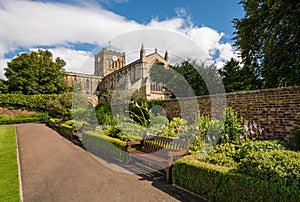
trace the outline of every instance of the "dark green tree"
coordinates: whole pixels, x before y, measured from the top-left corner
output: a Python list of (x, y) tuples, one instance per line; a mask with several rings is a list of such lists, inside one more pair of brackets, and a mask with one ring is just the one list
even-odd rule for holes
[(209, 65), (203, 62), (199, 62), (190, 60), (187, 60), (180, 63), (167, 69), (161, 66), (157, 65), (152, 66), (150, 73), (151, 79), (156, 82), (161, 82), (165, 84), (166, 88), (173, 92), (177, 92), (177, 96), (184, 97), (188, 97), (194, 95), (198, 96), (211, 94), (222, 93), (222, 84), (221, 86), (222, 81), (217, 69), (216, 65), (213, 64)]
[(219, 72), (222, 78), (223, 84), (226, 92), (230, 92), (248, 90), (253, 90), (259, 88), (258, 82), (259, 83), (258, 79), (256, 78), (252, 68), (247, 68), (250, 66), (242, 66), (239, 61), (235, 60), (236, 59), (231, 58), (231, 60), (227, 61), (222, 69), (219, 69)]
[(66, 64), (64, 60), (57, 58), (53, 62), (53, 56), (51, 52), (42, 50), (32, 51), (29, 53), (23, 53), (19, 55), (13, 59), (9, 62), (4, 74), (6, 76), (7, 80), (1, 82), (1, 93), (20, 93), (28, 95), (35, 94), (60, 94), (65, 92), (69, 89), (65, 80), (66, 75), (63, 68)]
[(300, 26), (299, 22), (300, 16), (300, 1), (296, 0), (243, 0), (239, 3), (243, 5), (245, 12), (245, 16), (241, 19), (234, 19), (233, 22), (236, 30), (234, 40), (238, 48), (241, 53), (241, 57), (245, 66), (252, 68), (256, 76), (261, 79), (264, 88), (287, 86), (296, 85), (300, 85)]

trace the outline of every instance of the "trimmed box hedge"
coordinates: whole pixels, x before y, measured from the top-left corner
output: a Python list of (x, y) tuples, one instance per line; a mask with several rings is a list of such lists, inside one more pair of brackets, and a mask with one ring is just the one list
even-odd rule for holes
[(250, 201), (267, 201), (298, 202), (300, 197), (300, 190), (295, 187), (287, 187), (283, 185), (258, 179), (233, 172), (230, 168), (220, 166), (206, 163), (197, 160), (198, 155), (190, 155), (180, 159), (175, 163), (172, 174), (173, 179), (173, 183), (199, 195), (207, 199), (215, 202)]
[(58, 130), (59, 133), (71, 139), (73, 139), (73, 134), (74, 128), (75, 127), (64, 124), (60, 124)]
[(46, 122), (50, 119), (49, 118), (48, 114), (40, 113), (35, 114), (29, 115), (10, 118), (1, 118), (0, 121), (0, 125), (13, 124), (27, 123), (40, 122)]
[(123, 162), (125, 160), (126, 150), (126, 142), (119, 139), (100, 134), (98, 132), (94, 131), (89, 131), (85, 133), (84, 133), (82, 137), (82, 143), (85, 148), (89, 151), (95, 151), (100, 152), (105, 155), (108, 155), (117, 159)]
[(50, 118), (48, 122), (47, 121), (47, 125), (53, 129), (58, 130), (59, 126), (59, 123), (57, 123), (61, 121), (61, 119), (54, 118)]
[(46, 105), (49, 100), (51, 100), (55, 99), (58, 95), (54, 94), (42, 94), (32, 95), (14, 94), (0, 94), (0, 106), (5, 107), (12, 107), (16, 109), (28, 109), (38, 111), (43, 111), (41, 112), (47, 111)]

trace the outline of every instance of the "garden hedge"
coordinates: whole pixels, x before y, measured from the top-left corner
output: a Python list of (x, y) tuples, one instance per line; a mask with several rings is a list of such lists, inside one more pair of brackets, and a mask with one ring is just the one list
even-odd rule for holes
[(27, 123), (40, 122), (47, 122), (49, 120), (49, 116), (47, 114), (43, 113), (35, 113), (37, 114), (28, 115), (24, 115), (11, 118), (0, 118), (0, 125), (13, 124)]
[(285, 202), (299, 201), (300, 195), (300, 190), (295, 187), (287, 187), (277, 183), (262, 180), (236, 173), (229, 168), (202, 162), (197, 160), (197, 155), (190, 155), (180, 159), (174, 164), (172, 175), (173, 179), (173, 183), (199, 195), (211, 201), (217, 202), (236, 201), (280, 201)]
[(84, 133), (82, 139), (83, 146), (89, 151), (93, 152), (94, 151), (100, 152), (105, 155), (108, 155), (117, 159), (121, 161), (125, 161), (126, 147), (126, 142), (119, 139), (100, 134), (97, 132), (93, 131), (89, 131), (89, 132)]
[(51, 100), (55, 99), (58, 95), (54, 94), (41, 94), (33, 95), (13, 94), (0, 94), (0, 106), (9, 108), (10, 107), (14, 108), (15, 109), (28, 109), (38, 111), (43, 111), (41, 112), (47, 111), (46, 104), (49, 100)]
[(47, 121), (47, 125), (53, 129), (58, 130), (59, 126), (59, 122), (62, 120), (55, 118), (50, 118), (48, 122)]
[(71, 126), (64, 124), (60, 124), (58, 130), (59, 133), (71, 139), (73, 139), (73, 130), (74, 130), (73, 126)]

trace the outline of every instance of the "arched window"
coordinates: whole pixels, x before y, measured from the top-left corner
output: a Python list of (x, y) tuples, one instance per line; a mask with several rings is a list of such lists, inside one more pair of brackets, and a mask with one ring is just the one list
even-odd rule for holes
[(89, 90), (89, 81), (90, 80), (86, 79), (86, 83), (85, 87), (86, 85), (86, 90)]

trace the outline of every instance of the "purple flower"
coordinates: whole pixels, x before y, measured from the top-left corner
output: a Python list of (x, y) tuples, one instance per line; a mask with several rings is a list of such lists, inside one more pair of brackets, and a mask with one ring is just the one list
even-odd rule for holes
[(254, 121), (253, 123), (253, 127), (256, 131), (257, 127), (257, 125)]
[(249, 129), (249, 128), (247, 124), (244, 124), (244, 130), (247, 134)]
[(240, 139), (243, 139), (244, 138), (241, 134), (240, 137)]
[(210, 143), (211, 141), (210, 136), (207, 136), (207, 139)]
[(262, 134), (263, 130), (260, 126), (258, 130), (260, 135)]

